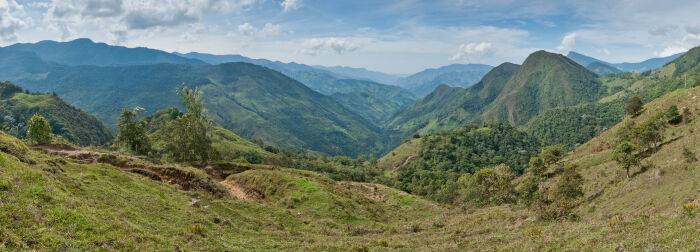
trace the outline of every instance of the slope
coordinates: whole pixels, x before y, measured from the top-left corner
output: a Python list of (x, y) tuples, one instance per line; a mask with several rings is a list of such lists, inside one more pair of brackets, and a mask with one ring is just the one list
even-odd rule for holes
[(545, 111), (522, 127), (529, 133), (541, 139), (547, 144), (564, 144), (570, 146), (584, 143), (622, 120), (627, 102), (634, 96), (639, 96), (643, 102), (648, 102), (676, 89), (700, 85), (700, 48), (695, 47), (682, 56), (659, 69), (652, 71), (640, 73), (622, 73), (599, 78), (608, 90), (608, 95), (594, 102), (574, 106), (555, 108)]
[(586, 68), (595, 73), (599, 76), (608, 76), (606, 75), (621, 73), (622, 71), (618, 69), (608, 65), (607, 64), (596, 61), (586, 66)]
[(484, 112), (483, 119), (491, 119), (518, 125), (526, 123), (529, 119), (550, 108), (574, 105), (597, 100), (606, 90), (602, 89), (602, 84), (597, 79), (597, 75), (571, 60), (561, 55), (543, 51), (539, 51), (529, 55), (522, 66), (507, 83), (499, 95), (494, 101), (492, 106)]
[(74, 143), (81, 145), (87, 145), (100, 146), (111, 142), (114, 137), (114, 133), (95, 117), (81, 110), (76, 108), (65, 102), (55, 95), (24, 92), (21, 88), (9, 82), (0, 82), (0, 129), (18, 137), (26, 137), (27, 127), (26, 123), (32, 115), (39, 114), (45, 117), (49, 122), (52, 129), (52, 133)]
[(652, 58), (641, 62), (631, 63), (626, 62), (624, 63), (611, 63), (607, 62), (571, 51), (565, 56), (583, 66), (588, 66), (593, 63), (598, 62), (610, 66), (619, 70), (623, 72), (641, 72), (653, 70), (663, 67), (667, 63), (674, 60), (685, 53), (680, 53), (665, 57), (656, 58)]
[(440, 86), (430, 94), (398, 112), (391, 117), (384, 121), (383, 125), (395, 133), (394, 144), (398, 140), (416, 133), (425, 134), (435, 132), (439, 130), (450, 130), (476, 119), (485, 108), (494, 101), (507, 82), (521, 66), (509, 63), (504, 63), (492, 69), (477, 83), (470, 88), (464, 89), (456, 87)]
[(268, 143), (295, 150), (311, 150), (331, 154), (355, 155), (379, 150), (383, 144), (377, 133), (379, 129), (371, 123), (324, 95), (314, 92), (302, 84), (270, 69), (247, 63), (228, 63), (228, 64), (200, 66), (164, 64), (142, 66), (110, 67), (81, 66), (73, 67), (55, 67), (42, 79), (19, 79), (15, 82), (26, 88), (47, 92), (56, 92), (72, 104), (93, 114), (112, 126), (116, 124), (121, 108), (143, 107), (152, 112), (171, 107), (181, 103), (174, 89), (184, 84), (191, 87), (199, 87), (210, 117), (215, 123), (248, 139), (260, 139)]

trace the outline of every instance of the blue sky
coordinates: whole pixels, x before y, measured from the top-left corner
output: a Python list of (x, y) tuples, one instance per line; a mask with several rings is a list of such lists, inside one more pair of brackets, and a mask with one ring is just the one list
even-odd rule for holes
[(682, 52), (700, 43), (700, 1), (594, 0), (585, 1), (441, 0), (426, 1), (408, 0), (355, 0), (351, 1), (305, 0), (15, 0), (0, 0), (0, 45), (47, 40), (65, 41), (85, 37), (98, 41), (132, 47), (142, 46), (170, 51), (187, 52), (193, 51), (220, 54), (239, 54), (250, 57), (318, 65), (343, 65), (393, 73), (412, 73), (427, 68), (457, 63), (481, 63), (495, 65), (504, 62), (521, 63), (529, 53), (538, 50), (566, 53), (571, 50), (611, 62), (635, 61)]

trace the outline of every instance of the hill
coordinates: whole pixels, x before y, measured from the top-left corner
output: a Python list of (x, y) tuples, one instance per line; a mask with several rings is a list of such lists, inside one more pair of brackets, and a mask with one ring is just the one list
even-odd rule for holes
[(108, 67), (84, 66), (68, 67), (64, 66), (50, 67), (48, 73), (34, 72), (35, 76), (42, 74), (43, 78), (20, 78), (15, 81), (25, 88), (45, 92), (56, 92), (70, 103), (91, 113), (113, 127), (116, 125), (121, 108), (143, 107), (152, 112), (178, 105), (181, 101), (174, 90), (180, 86), (199, 87), (210, 118), (217, 124), (248, 139), (260, 139), (264, 142), (291, 149), (316, 151), (330, 154), (355, 155), (379, 150), (383, 146), (378, 127), (328, 97), (313, 91), (304, 85), (268, 68), (246, 63), (226, 63), (228, 64), (198, 66), (175, 64), (162, 64), (142, 66)]
[(623, 72), (641, 72), (653, 70), (663, 67), (667, 63), (679, 57), (685, 53), (680, 53), (666, 57), (654, 58), (643, 61), (642, 62), (632, 63), (624, 62), (626, 63), (611, 63), (600, 60), (584, 55), (571, 51), (565, 56), (583, 66), (588, 66), (595, 62), (599, 62), (617, 69)]
[(397, 111), (411, 104), (414, 100), (414, 96), (412, 94), (404, 92), (399, 92), (393, 93), (389, 92), (377, 94), (377, 93), (364, 92), (356, 91), (358, 92), (344, 93), (336, 93), (330, 96), (336, 101), (352, 111), (362, 116), (372, 122), (376, 125), (380, 125), (381, 121), (395, 113)]
[(508, 81), (499, 95), (493, 102), (494, 105), (487, 109), (483, 114), (483, 119), (491, 119), (518, 125), (526, 123), (529, 119), (550, 108), (574, 105), (597, 100), (606, 90), (602, 89), (602, 84), (597, 79), (597, 75), (571, 60), (561, 55), (542, 51), (538, 51), (527, 57), (522, 66)]
[(388, 129), (394, 131), (396, 140), (404, 138), (416, 133), (427, 134), (442, 130), (450, 130), (477, 119), (483, 110), (489, 106), (496, 98), (504, 87), (506, 83), (521, 66), (510, 63), (504, 63), (492, 69), (479, 82), (468, 88), (464, 89), (456, 87), (440, 86), (428, 95), (396, 113), (391, 117), (384, 121), (384, 126)]
[(170, 53), (158, 50), (140, 47), (136, 48), (130, 48), (119, 46), (108, 45), (104, 43), (96, 43), (89, 39), (83, 38), (65, 42), (59, 42), (47, 40), (34, 43), (17, 43), (3, 48), (9, 50), (25, 52), (33, 52), (45, 61), (71, 66), (85, 65), (104, 66), (115, 66), (146, 65), (162, 63), (187, 64), (194, 65), (205, 65), (206, 63), (200, 60), (181, 57)]
[(595, 73), (599, 76), (608, 76), (606, 75), (621, 73), (622, 71), (618, 69), (608, 65), (607, 64), (596, 61), (586, 66), (586, 68)]
[(700, 78), (700, 48), (693, 48), (680, 57), (657, 70), (641, 73), (625, 73), (610, 75), (600, 79), (608, 90), (609, 95), (593, 102), (574, 106), (555, 108), (546, 111), (535, 117), (523, 127), (525, 131), (541, 139), (547, 144), (564, 144), (570, 146), (584, 143), (622, 120), (625, 113), (624, 109), (628, 101), (634, 96), (640, 97), (643, 102), (648, 102), (680, 88), (698, 86)]
[(487, 72), (494, 67), (481, 64), (454, 64), (434, 69), (427, 69), (412, 75), (398, 79), (395, 83), (395, 85), (405, 88), (411, 91), (419, 97), (423, 97), (434, 90), (437, 87), (444, 84), (453, 87), (461, 87), (466, 88), (478, 82)]
[(101, 146), (110, 143), (114, 137), (114, 133), (95, 117), (65, 102), (60, 98), (55, 95), (25, 92), (22, 88), (9, 82), (0, 82), (0, 129), (13, 135), (22, 138), (26, 137), (27, 127), (26, 123), (32, 115), (39, 114), (45, 117), (49, 122), (52, 129), (52, 133), (74, 143), (85, 146), (89, 145), (96, 146)]

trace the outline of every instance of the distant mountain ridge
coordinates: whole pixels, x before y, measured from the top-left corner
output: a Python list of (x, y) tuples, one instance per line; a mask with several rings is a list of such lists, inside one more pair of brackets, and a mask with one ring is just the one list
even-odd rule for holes
[(654, 58), (648, 59), (644, 61), (635, 63), (611, 63), (607, 62), (588, 56), (572, 51), (570, 51), (566, 56), (581, 65), (587, 67), (593, 63), (598, 62), (610, 66), (619, 70), (622, 72), (642, 72), (657, 69), (663, 66), (667, 63), (679, 57), (685, 53), (680, 53), (665, 57)]
[(433, 91), (437, 87), (442, 84), (454, 87), (461, 87), (466, 88), (478, 82), (487, 72), (493, 68), (492, 66), (480, 64), (453, 64), (437, 68), (427, 69), (412, 75), (398, 79), (395, 83), (395, 85), (408, 89), (418, 96), (422, 97)]
[(162, 63), (168, 63), (198, 65), (207, 65), (204, 61), (182, 57), (164, 51), (142, 47), (132, 48), (110, 45), (103, 43), (96, 43), (89, 39), (85, 38), (64, 42), (59, 42), (46, 40), (35, 43), (20, 43), (11, 45), (4, 48), (4, 49), (17, 51), (32, 52), (39, 56), (43, 60), (69, 66), (89, 65), (100, 66), (115, 66), (146, 65)]

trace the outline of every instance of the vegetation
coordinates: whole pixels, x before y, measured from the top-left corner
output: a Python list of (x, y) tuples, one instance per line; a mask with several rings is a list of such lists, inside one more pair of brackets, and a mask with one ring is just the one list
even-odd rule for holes
[(137, 121), (137, 112), (123, 108), (118, 126), (119, 132), (116, 141), (127, 146), (128, 149), (140, 155), (147, 155), (151, 150), (151, 141), (146, 132), (146, 125), (145, 121)]
[(633, 117), (637, 116), (641, 110), (643, 105), (640, 98), (637, 96), (632, 97), (627, 104), (626, 108), (627, 114)]
[(192, 90), (186, 87), (176, 90), (183, 100), (181, 104), (187, 108), (187, 112), (183, 115), (176, 118), (172, 121), (165, 125), (161, 132), (162, 138), (167, 144), (166, 150), (170, 152), (175, 160), (184, 161), (197, 161), (206, 162), (216, 156), (213, 152), (211, 136), (210, 136), (212, 129), (211, 121), (206, 118), (204, 105), (200, 99), (201, 92), (197, 89)]
[(35, 114), (28, 120), (27, 125), (28, 128), (27, 133), (27, 137), (33, 142), (37, 144), (45, 144), (50, 143), (52, 139), (51, 132), (51, 128), (49, 123), (42, 115)]
[(8, 82), (0, 82), (0, 130), (19, 138), (25, 138), (29, 129), (27, 123), (33, 115), (38, 114), (43, 116), (50, 123), (51, 133), (55, 136), (83, 146), (91, 145), (96, 146), (100, 146), (108, 144), (114, 137), (114, 133), (96, 118), (80, 110), (65, 102), (58, 97), (52, 94), (47, 94), (31, 93), (12, 83)]

